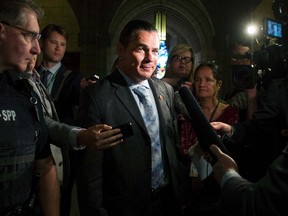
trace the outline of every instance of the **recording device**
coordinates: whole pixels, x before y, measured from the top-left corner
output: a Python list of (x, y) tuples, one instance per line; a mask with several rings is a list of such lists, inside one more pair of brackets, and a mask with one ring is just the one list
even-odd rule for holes
[(174, 88), (174, 91), (178, 91), (182, 84), (184, 84), (187, 80), (188, 82), (188, 77), (185, 77), (179, 80)]
[(84, 78), (88, 81), (89, 80), (94, 81), (98, 81), (100, 77), (97, 75), (95, 74), (93, 75), (86, 78)]
[(112, 128), (115, 129), (120, 129), (123, 136), (121, 139), (124, 139), (134, 135), (133, 126), (132, 128), (132, 123), (128, 122), (130, 123), (128, 123), (114, 127)]
[(275, 19), (268, 18), (264, 18), (264, 21), (262, 30), (263, 30), (262, 34), (258, 37), (256, 41), (261, 48), (256, 51), (251, 53), (247, 53), (246, 59), (248, 57), (251, 61), (251, 65), (244, 65), (233, 66), (232, 70), (234, 85), (239, 89), (246, 89), (253, 88), (257, 84), (264, 87), (264, 89), (269, 86), (272, 79), (275, 79), (287, 77), (288, 73), (288, 4), (288, 0), (274, 0), (272, 4), (272, 8)]
[(283, 36), (283, 29), (284, 27), (282, 22), (273, 19), (267, 18), (265, 18), (264, 21), (264, 34), (267, 36), (274, 38), (282, 38)]
[(233, 82), (237, 89), (243, 90), (246, 89), (252, 89), (255, 85), (257, 82), (257, 72), (253, 64), (249, 65), (232, 65), (231, 67), (233, 75)]
[(210, 152), (210, 154), (212, 159), (213, 160), (209, 162), (213, 165), (217, 160), (217, 158), (211, 153), (209, 148), (213, 144), (217, 145), (221, 150), (223, 152), (227, 154), (229, 152), (228, 151), (225, 146), (208, 120), (204, 114), (200, 106), (197, 101), (188, 88), (183, 86), (179, 90), (179, 94), (186, 108), (190, 115), (192, 125), (195, 132), (197, 136), (198, 142), (199, 140), (199, 145), (204, 152)]
[(185, 83), (187, 80), (188, 82), (188, 77), (185, 77), (181, 79), (177, 82), (177, 85), (181, 87), (181, 85)]

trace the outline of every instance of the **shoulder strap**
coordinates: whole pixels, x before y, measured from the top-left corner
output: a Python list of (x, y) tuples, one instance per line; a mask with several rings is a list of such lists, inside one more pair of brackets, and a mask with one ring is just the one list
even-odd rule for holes
[[(49, 116), (53, 119), (57, 121), (59, 121), (59, 118), (54, 104), (53, 100), (52, 100), (50, 95), (47, 91), (46, 88), (42, 82), (40, 82), (39, 85), (39, 87), (37, 87), (42, 89), (38, 91), (42, 91), (45, 95), (45, 97), (49, 102), (51, 106), (52, 112), (52, 116)], [(49, 115), (49, 111), (47, 109), (45, 105), (43, 105), (43, 107), (45, 110), (47, 114), (48, 115)], [(38, 86), (37, 83), (36, 85)]]

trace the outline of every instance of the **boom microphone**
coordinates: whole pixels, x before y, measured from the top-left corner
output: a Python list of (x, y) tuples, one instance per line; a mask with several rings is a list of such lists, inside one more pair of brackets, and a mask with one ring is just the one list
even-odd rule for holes
[(214, 164), (217, 160), (217, 158), (211, 153), (209, 148), (212, 144), (216, 144), (222, 151), (223, 152), (227, 154), (228, 152), (226, 148), (206, 117), (203, 112), (202, 109), (191, 92), (187, 87), (183, 86), (178, 91), (181, 98), (187, 110), (190, 115), (192, 125), (195, 132), (197, 136), (197, 140), (199, 141), (199, 145), (204, 152), (209, 152), (212, 158), (211, 164)]

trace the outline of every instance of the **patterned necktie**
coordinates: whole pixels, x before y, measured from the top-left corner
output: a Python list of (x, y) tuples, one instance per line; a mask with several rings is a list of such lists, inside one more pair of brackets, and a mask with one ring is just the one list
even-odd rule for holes
[(144, 86), (140, 86), (132, 90), (135, 92), (144, 108), (142, 110), (140, 106), (140, 109), (141, 113), (146, 126), (146, 127), (151, 139), (152, 161), (152, 188), (155, 189), (160, 186), (158, 185), (164, 184), (164, 175), (162, 157), (160, 141), (159, 132), (159, 126), (157, 123), (157, 118), (156, 111), (153, 110), (153, 107), (151, 102), (149, 99), (149, 90)]
[(50, 73), (50, 71), (48, 70), (44, 70), (41, 74), (41, 80), (45, 87), (47, 88), (48, 82), (48, 77)]

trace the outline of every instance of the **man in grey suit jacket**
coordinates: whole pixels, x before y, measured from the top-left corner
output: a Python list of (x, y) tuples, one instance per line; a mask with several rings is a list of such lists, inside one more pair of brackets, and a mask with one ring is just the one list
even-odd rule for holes
[[(117, 48), (119, 58), (118, 67), (111, 75), (83, 89), (81, 93), (78, 119), (83, 127), (88, 127), (94, 124), (106, 123), (114, 127), (128, 122), (132, 123), (134, 135), (124, 139), (123, 143), (109, 149), (101, 151), (95, 151), (87, 148), (82, 163), (82, 184), (78, 190), (80, 194), (80, 211), (83, 216), (92, 215), (127, 216), (179, 215), (178, 191), (178, 171), (179, 163), (177, 157), (177, 145), (176, 120), (173, 105), (173, 90), (171, 86), (159, 80), (151, 80), (151, 75), (155, 71), (158, 57), (159, 41), (157, 31), (154, 26), (143, 20), (134, 20), (127, 23), (121, 33)], [(139, 109), (139, 98), (132, 90), (141, 84), (150, 90), (150, 99), (154, 100), (155, 112), (158, 116), (159, 122), (159, 131), (164, 175), (164, 181), (156, 188), (151, 187), (152, 176), (151, 159), (155, 156), (151, 152), (151, 139)]]
[(287, 207), (288, 199), (288, 145), (284, 150), (281, 156), (279, 156), (269, 168), (266, 174), (262, 179), (255, 183), (252, 183), (241, 177), (237, 172), (238, 169), (236, 164), (232, 158), (225, 154), (216, 146), (212, 145), (210, 149), (213, 154), (219, 159), (213, 168), (215, 176), (222, 188), (222, 194), (221, 205), (224, 215), (243, 216), (254, 216), (258, 215), (273, 216), (275, 215), (280, 216), (284, 216), (288, 215), (288, 205)]
[[(51, 149), (56, 146), (61, 149), (61, 158), (53, 158), (56, 162), (58, 174), (58, 177), (62, 184), (62, 188), (66, 188), (69, 184), (70, 171), (70, 167), (68, 155), (68, 150), (81, 150), (88, 146), (97, 150), (104, 149), (116, 145), (122, 141), (118, 139), (121, 137), (120, 130), (118, 129), (111, 130), (112, 128), (111, 126), (103, 124), (98, 125), (94, 125), (88, 128), (82, 128), (68, 125), (64, 123), (60, 123), (57, 112), (55, 108), (54, 104), (40, 79), (40, 75), (38, 73), (34, 68), (36, 61), (37, 56), (35, 55), (33, 59), (31, 59), (27, 66), (27, 68), (25, 72), (19, 74), (20, 79), (27, 79), (35, 92), (39, 96), (45, 119), (45, 121), (48, 127), (49, 141), (54, 145), (50, 145)], [(100, 134), (99, 131), (104, 131)]]

